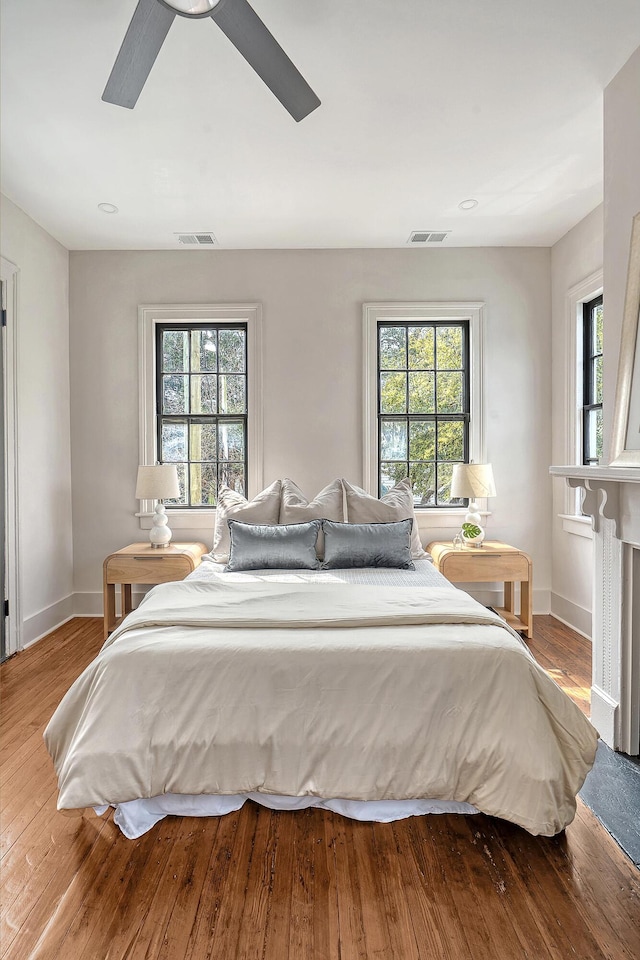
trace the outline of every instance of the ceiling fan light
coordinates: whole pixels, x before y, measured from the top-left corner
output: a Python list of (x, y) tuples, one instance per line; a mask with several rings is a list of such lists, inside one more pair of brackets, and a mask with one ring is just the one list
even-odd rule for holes
[(198, 16), (210, 13), (218, 4), (221, 0), (164, 0), (165, 5), (169, 6), (179, 13), (190, 15)]
[(321, 105), (319, 99), (247, 0), (147, 0), (139, 0), (102, 95), (103, 101), (130, 109), (134, 107), (174, 20), (176, 15), (191, 19), (211, 19), (230, 41), (297, 122)]

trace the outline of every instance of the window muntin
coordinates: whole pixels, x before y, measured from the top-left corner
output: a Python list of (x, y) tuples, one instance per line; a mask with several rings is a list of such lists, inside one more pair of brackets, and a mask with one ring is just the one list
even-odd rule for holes
[(248, 394), (247, 371), (247, 323), (169, 323), (156, 325), (156, 418), (158, 461), (176, 463), (182, 496), (166, 504), (173, 507), (210, 508), (216, 506), (218, 487), (224, 483), (244, 495), (247, 488), (247, 424)]
[(460, 504), (450, 499), (450, 486), (454, 463), (469, 461), (470, 392), (469, 361), (469, 321), (419, 319), (415, 321), (379, 320), (377, 327), (378, 496), (382, 495), (407, 475), (411, 478), (416, 506), (435, 508)]
[(583, 304), (583, 374), (582, 441), (583, 465), (597, 465), (601, 461), (603, 453), (603, 412), (602, 408), (603, 346), (603, 297), (601, 295)]

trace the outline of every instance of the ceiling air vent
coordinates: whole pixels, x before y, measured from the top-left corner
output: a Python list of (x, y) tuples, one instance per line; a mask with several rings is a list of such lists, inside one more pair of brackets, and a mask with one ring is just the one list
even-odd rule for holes
[(411, 234), (408, 243), (413, 244), (436, 243), (442, 243), (451, 231), (416, 231)]
[(185, 245), (203, 245), (207, 246), (216, 245), (217, 241), (214, 235), (209, 232), (203, 232), (199, 233), (177, 233), (173, 235), (177, 238), (178, 243)]

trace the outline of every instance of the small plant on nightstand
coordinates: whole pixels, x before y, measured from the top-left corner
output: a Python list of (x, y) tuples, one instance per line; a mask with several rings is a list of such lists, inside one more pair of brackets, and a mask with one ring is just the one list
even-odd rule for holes
[(464, 542), (470, 545), (479, 546), (482, 544), (485, 536), (484, 530), (478, 524), (471, 522), (464, 522), (462, 525), (462, 537)]

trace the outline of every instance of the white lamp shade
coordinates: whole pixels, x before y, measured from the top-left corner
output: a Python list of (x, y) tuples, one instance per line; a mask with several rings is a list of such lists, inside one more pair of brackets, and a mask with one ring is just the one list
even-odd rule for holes
[(492, 464), (454, 464), (451, 488), (451, 499), (460, 499), (467, 498), (471, 499), (491, 497), (496, 496), (496, 492), (492, 468)]
[(136, 490), (135, 495), (137, 499), (162, 500), (177, 498), (180, 494), (179, 482), (175, 463), (150, 466), (138, 466)]

